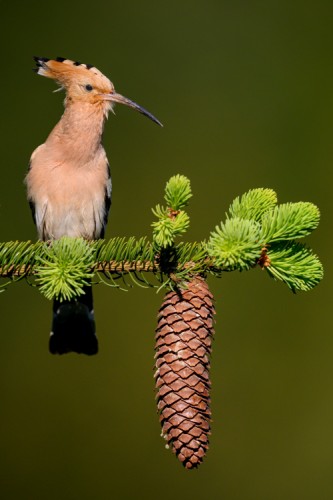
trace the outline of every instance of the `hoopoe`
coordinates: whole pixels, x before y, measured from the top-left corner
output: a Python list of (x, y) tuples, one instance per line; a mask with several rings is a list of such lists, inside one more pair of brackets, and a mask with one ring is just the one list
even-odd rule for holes
[[(114, 104), (119, 103), (124, 104), (140, 112), (158, 124), (162, 125), (155, 117), (139, 105), (116, 92), (111, 81), (92, 65), (83, 64), (59, 57), (54, 60), (35, 56), (37, 66), (35, 70), (38, 74), (55, 80), (66, 93), (64, 113), (44, 143), (32, 153), (29, 169), (26, 179), (28, 200), (31, 207), (39, 238), (45, 241), (61, 238), (62, 236), (81, 237), (91, 240), (103, 237), (110, 207), (112, 186), (108, 161), (101, 140), (105, 121)], [(84, 353), (90, 355), (98, 352), (98, 344), (95, 329), (92, 292), (91, 287), (87, 286), (84, 294), (75, 300), (60, 302), (55, 299), (53, 307), (53, 319), (49, 345), (50, 353), (59, 354), (70, 352)]]

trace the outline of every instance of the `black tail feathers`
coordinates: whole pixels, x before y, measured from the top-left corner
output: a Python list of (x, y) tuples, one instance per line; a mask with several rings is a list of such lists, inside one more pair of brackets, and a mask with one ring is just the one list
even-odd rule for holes
[(61, 302), (54, 300), (53, 307), (53, 316), (52, 329), (49, 342), (49, 349), (52, 354), (64, 354), (69, 352), (84, 353), (82, 354), (92, 355), (98, 353), (98, 342), (95, 331), (95, 326), (93, 306), (92, 287), (88, 286), (84, 288), (85, 294), (73, 300)]

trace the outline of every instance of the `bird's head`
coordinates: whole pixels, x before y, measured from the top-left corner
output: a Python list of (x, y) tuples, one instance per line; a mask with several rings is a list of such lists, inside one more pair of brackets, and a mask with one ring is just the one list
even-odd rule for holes
[(41, 57), (34, 57), (37, 65), (35, 71), (39, 74), (55, 80), (66, 92), (68, 102), (80, 102), (89, 103), (101, 107), (106, 115), (112, 108), (114, 103), (118, 103), (126, 105), (138, 111), (149, 118), (157, 124), (162, 125), (154, 116), (142, 107), (129, 99), (116, 92), (112, 82), (97, 69), (93, 66), (76, 62), (60, 57), (53, 60)]

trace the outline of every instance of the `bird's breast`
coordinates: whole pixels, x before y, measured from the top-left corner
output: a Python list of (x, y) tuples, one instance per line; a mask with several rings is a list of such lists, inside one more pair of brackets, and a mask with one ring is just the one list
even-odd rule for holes
[(35, 205), (35, 217), (40, 239), (57, 239), (63, 236), (82, 237), (89, 239), (98, 239), (103, 231), (106, 212), (105, 199), (107, 192), (111, 193), (111, 183), (108, 173), (108, 165), (105, 153), (89, 163), (78, 164), (71, 162), (59, 160), (48, 161), (34, 158), (27, 178), (28, 196)]

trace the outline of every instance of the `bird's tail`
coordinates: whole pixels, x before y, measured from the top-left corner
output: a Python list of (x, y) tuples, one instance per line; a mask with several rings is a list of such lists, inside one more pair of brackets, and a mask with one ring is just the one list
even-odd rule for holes
[(84, 294), (73, 300), (60, 302), (54, 299), (53, 308), (53, 316), (52, 329), (49, 342), (49, 349), (52, 354), (62, 354), (70, 352), (83, 353), (88, 355), (92, 355), (98, 353), (98, 342), (95, 331), (92, 289), (91, 285), (84, 287)]

